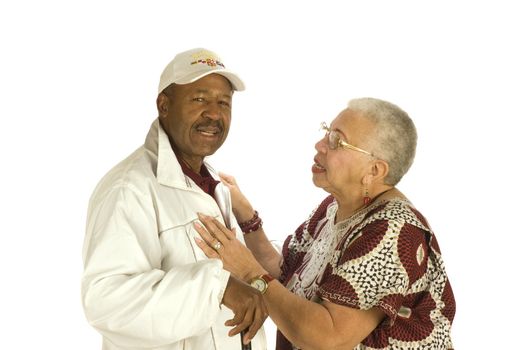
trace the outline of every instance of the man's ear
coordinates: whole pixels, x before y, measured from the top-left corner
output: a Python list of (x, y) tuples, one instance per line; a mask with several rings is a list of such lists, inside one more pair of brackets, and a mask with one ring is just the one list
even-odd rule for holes
[(168, 96), (162, 92), (158, 95), (156, 102), (159, 117), (162, 118), (166, 117), (168, 112), (169, 104), (170, 101)]

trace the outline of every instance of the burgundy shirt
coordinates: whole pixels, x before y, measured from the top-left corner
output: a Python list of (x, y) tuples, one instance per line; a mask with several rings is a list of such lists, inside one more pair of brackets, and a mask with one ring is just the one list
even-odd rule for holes
[(205, 193), (207, 193), (215, 199), (214, 194), (215, 189), (219, 181), (215, 180), (210, 173), (204, 164), (201, 165), (201, 168), (199, 173), (194, 172), (185, 162), (176, 155), (178, 161), (181, 166), (182, 170), (184, 174), (192, 179)]

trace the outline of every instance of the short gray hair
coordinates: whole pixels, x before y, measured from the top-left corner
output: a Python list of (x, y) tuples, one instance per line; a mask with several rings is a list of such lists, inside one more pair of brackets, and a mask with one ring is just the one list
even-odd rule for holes
[(389, 102), (373, 98), (360, 98), (349, 101), (347, 108), (355, 112), (372, 121), (375, 125), (375, 133), (372, 139), (368, 140), (368, 149), (376, 156), (389, 164), (389, 172), (385, 179), (385, 183), (391, 185), (396, 185), (410, 168), (413, 162), (416, 153), (417, 135), (415, 125), (407, 113), (397, 106)]

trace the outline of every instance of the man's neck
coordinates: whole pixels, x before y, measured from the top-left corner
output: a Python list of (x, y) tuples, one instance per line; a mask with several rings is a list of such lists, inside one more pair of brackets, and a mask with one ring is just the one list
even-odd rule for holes
[(215, 180), (207, 169), (201, 161), (201, 167), (197, 171), (190, 166), (187, 161), (180, 157), (176, 154), (178, 161), (181, 166), (183, 173), (190, 178), (206, 193), (207, 193), (214, 198), (214, 194), (215, 188), (220, 181)]
[(190, 169), (197, 174), (200, 174), (202, 166), (203, 166), (203, 159), (197, 160), (193, 162), (189, 162), (180, 155), (176, 153), (176, 156), (179, 161), (183, 163)]

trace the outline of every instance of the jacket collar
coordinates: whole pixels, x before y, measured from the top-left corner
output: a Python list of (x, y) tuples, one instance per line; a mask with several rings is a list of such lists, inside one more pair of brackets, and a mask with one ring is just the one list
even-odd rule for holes
[[(167, 134), (161, 126), (158, 117), (152, 124), (145, 141), (145, 148), (152, 153), (157, 156), (156, 175), (158, 182), (162, 185), (171, 187), (200, 190), (200, 188), (196, 185), (184, 174), (178, 161), (173, 151)], [(214, 179), (219, 180), (219, 177), (214, 169), (205, 161), (204, 164), (207, 168)]]

